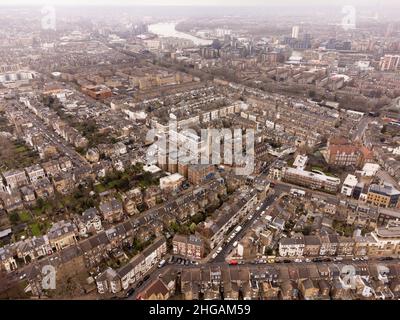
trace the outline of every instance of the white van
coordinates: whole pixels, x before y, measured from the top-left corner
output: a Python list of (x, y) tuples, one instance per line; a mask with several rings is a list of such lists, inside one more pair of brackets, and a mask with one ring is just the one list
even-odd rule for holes
[(158, 268), (162, 268), (165, 264), (167, 262), (163, 259), (163, 261), (162, 259), (158, 265)]

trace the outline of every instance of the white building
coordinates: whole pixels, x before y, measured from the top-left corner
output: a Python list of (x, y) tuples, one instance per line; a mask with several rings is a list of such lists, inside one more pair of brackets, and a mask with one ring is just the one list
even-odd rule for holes
[(299, 32), (300, 30), (299, 26), (293, 26), (292, 31), (292, 38), (298, 39), (299, 37)]
[(165, 177), (164, 177), (160, 179), (160, 187), (162, 190), (166, 190), (173, 191), (177, 190), (182, 183), (185, 179), (183, 176), (178, 173), (175, 173), (169, 176)]
[(366, 163), (363, 168), (361, 172), (362, 176), (365, 176), (370, 177), (375, 176), (378, 171), (379, 171), (380, 167), (378, 164), (372, 163)]
[(349, 174), (344, 181), (342, 186), (341, 193), (349, 197), (352, 195), (353, 191), (356, 186), (358, 182), (358, 180), (356, 176)]
[(294, 167), (298, 169), (304, 170), (308, 161), (308, 157), (305, 155), (298, 155), (295, 159), (294, 164), (293, 162), (293, 167)]
[(298, 257), (303, 256), (304, 249), (305, 245), (304, 238), (284, 238), (280, 240), (279, 247), (279, 255), (283, 257)]

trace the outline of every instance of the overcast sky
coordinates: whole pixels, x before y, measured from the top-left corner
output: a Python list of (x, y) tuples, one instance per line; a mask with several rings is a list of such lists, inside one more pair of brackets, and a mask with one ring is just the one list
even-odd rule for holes
[(165, 5), (208, 6), (251, 6), (274, 5), (274, 6), (289, 5), (297, 6), (302, 5), (311, 5), (315, 6), (328, 5), (366, 5), (373, 6), (377, 5), (384, 6), (390, 6), (394, 5), (399, 6), (399, 0), (0, 0), (0, 5), (46, 5), (44, 4), (53, 5), (138, 5), (142, 6), (157, 5)]

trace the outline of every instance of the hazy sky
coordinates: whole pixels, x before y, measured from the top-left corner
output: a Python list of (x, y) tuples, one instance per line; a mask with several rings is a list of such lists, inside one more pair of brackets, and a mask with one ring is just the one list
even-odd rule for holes
[(286, 5), (291, 5), (295, 6), (304, 5), (341, 5), (364, 5), (375, 6), (373, 5), (387, 6), (394, 5), (399, 6), (399, 0), (0, 0), (0, 5), (8, 5), (12, 6), (19, 5), (87, 5), (139, 5), (143, 6), (156, 5), (183, 5), (190, 6), (194, 5), (199, 6), (252, 6), (273, 5), (277, 6)]

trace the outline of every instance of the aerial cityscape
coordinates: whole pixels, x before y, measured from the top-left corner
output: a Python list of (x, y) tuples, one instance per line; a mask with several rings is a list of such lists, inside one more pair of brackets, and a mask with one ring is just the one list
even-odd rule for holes
[(391, 0), (326, 2), (282, 0), (216, 1), (38, 1), (0, 1), (0, 300), (18, 299), (109, 300), (400, 300), (400, 15), (400, 3)]

